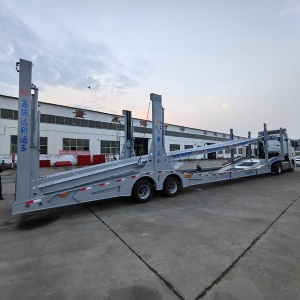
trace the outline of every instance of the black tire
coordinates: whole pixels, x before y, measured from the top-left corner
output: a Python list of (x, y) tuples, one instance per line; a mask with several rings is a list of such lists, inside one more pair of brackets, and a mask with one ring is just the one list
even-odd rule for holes
[(276, 170), (275, 171), (276, 175), (280, 175), (282, 172), (282, 166), (281, 162), (277, 162), (276, 165)]
[(163, 190), (163, 194), (167, 197), (174, 197), (178, 194), (180, 189), (180, 185), (178, 179), (175, 177), (172, 176), (165, 179), (167, 180), (164, 181)]
[(153, 194), (153, 185), (146, 179), (142, 179), (135, 183), (135, 184), (132, 191), (132, 195), (134, 199), (137, 203), (145, 203), (149, 201)]
[(289, 171), (292, 172), (295, 170), (295, 163), (296, 162), (292, 161), (290, 163), (291, 165), (291, 169), (290, 167)]

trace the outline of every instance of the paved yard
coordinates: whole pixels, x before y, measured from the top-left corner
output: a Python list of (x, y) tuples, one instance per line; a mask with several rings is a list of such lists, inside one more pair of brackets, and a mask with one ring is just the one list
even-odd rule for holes
[[(166, 198), (157, 192), (152, 200), (145, 204), (135, 204), (130, 197), (46, 211), (28, 215), (11, 215), (9, 204), (13, 200), (15, 171), (9, 170), (2, 173), (4, 201), (0, 201), (0, 281), (1, 299), (103, 299), (111, 300), (172, 299), (273, 299), (299, 300), (300, 296), (300, 200), (300, 167), (293, 172), (286, 172), (279, 176), (267, 175), (187, 188), (174, 198)], [(43, 169), (40, 173), (55, 172), (55, 169)]]

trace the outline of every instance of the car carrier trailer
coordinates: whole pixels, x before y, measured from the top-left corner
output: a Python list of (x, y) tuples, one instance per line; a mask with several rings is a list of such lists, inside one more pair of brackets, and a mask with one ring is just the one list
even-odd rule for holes
[[(175, 197), (181, 189), (190, 186), (276, 172), (279, 175), (283, 169), (294, 171), (294, 160), (286, 156), (282, 150), (281, 154), (270, 158), (268, 154), (268, 132), (265, 124), (263, 134), (255, 138), (251, 138), (250, 133), (246, 139), (233, 140), (233, 131), (231, 130), (231, 140), (206, 146), (169, 152), (167, 153), (165, 148), (164, 127), (164, 110), (162, 106), (162, 96), (151, 93), (150, 98), (152, 102), (152, 143), (148, 155), (135, 157), (133, 147), (133, 129), (130, 111), (123, 111), (125, 123), (125, 141), (122, 153), (122, 159), (97, 165), (80, 168), (49, 175), (44, 177), (39, 177), (39, 130), (38, 89), (31, 82), (32, 62), (21, 59), (17, 64), (17, 70), (19, 74), (19, 103), (18, 126), (18, 164), (16, 180), (15, 197), (11, 204), (13, 214), (24, 213), (42, 210), (122, 196), (131, 196), (139, 203), (147, 202), (151, 197), (154, 191), (162, 190), (166, 197)], [(203, 171), (199, 165), (193, 170), (178, 170), (181, 164), (178, 160), (201, 154), (215, 152), (222, 150), (231, 150), (231, 162), (219, 169)], [(263, 142), (264, 158), (258, 157), (251, 157), (250, 145), (259, 143)], [(242, 146), (248, 146), (247, 157), (234, 161), (233, 149)], [(284, 130), (278, 130), (282, 145)]]

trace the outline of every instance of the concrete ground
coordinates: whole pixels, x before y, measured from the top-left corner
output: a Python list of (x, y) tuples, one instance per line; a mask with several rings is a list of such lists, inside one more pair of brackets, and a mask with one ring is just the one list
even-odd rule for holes
[[(13, 198), (15, 171), (6, 169), (2, 174), (4, 200), (0, 202), (0, 299), (104, 299), (109, 300), (204, 299), (245, 299), (249, 300), (272, 299), (300, 299), (300, 167), (293, 172), (286, 172), (279, 176), (267, 175), (187, 188), (174, 198), (166, 198), (159, 192), (147, 204), (135, 204), (130, 197), (52, 210), (29, 215), (12, 215), (9, 205)], [(50, 168), (41, 170), (41, 175), (58, 171)]]

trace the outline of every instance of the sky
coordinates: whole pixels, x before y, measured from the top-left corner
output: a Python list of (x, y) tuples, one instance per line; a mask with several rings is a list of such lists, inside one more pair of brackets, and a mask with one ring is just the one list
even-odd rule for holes
[(162, 95), (166, 123), (226, 133), (233, 127), (234, 135), (247, 136), (249, 130), (254, 137), (266, 122), (268, 129), (286, 128), (291, 138), (300, 139), (300, 0), (109, 0), (53, 0), (49, 1), (29, 0), (0, 0), (0, 94), (18, 97), (18, 74), (15, 69), (15, 64), (20, 58), (34, 62), (32, 81), (39, 89), (39, 101), (121, 115), (123, 109), (130, 110), (134, 118), (151, 119), (148, 109), (151, 92)]

